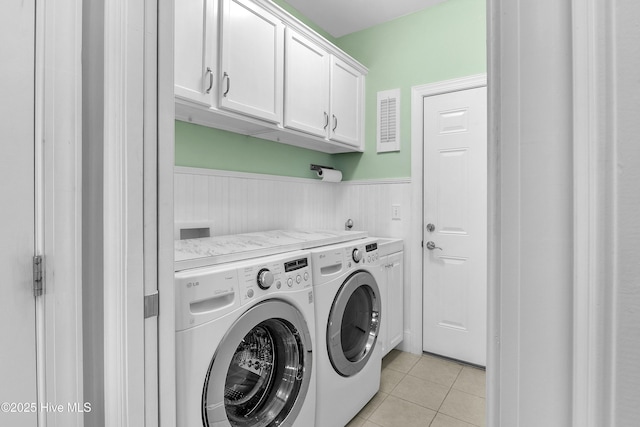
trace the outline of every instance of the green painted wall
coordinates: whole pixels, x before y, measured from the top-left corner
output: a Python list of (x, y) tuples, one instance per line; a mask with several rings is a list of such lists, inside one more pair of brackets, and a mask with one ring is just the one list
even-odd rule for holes
[(310, 163), (333, 167), (334, 161), (332, 155), (239, 134), (180, 121), (175, 121), (175, 165), (184, 166), (266, 174), (307, 178), (318, 178), (309, 168)]
[[(344, 180), (402, 177), (410, 177), (410, 90), (412, 86), (486, 72), (486, 49), (485, 0), (449, 0), (441, 4), (378, 26), (336, 39), (320, 30), (323, 35), (369, 68), (366, 84), (366, 111), (365, 152), (331, 155), (183, 122), (176, 121), (175, 149), (176, 165), (311, 178), (316, 176), (308, 169), (310, 163), (332, 166), (342, 170)], [(401, 152), (376, 154), (376, 95), (379, 90), (401, 88)], [(319, 28), (282, 0), (273, 1), (314, 29)]]
[[(342, 37), (337, 40), (338, 46), (369, 68), (366, 84), (365, 112), (366, 116), (365, 153), (337, 154), (336, 167), (342, 170), (344, 180), (398, 177), (408, 177), (411, 173), (411, 118), (411, 87), (434, 82), (486, 72), (486, 27), (485, 0), (449, 0), (440, 4), (389, 22)], [(376, 154), (376, 97), (378, 91), (401, 88), (401, 152)]]

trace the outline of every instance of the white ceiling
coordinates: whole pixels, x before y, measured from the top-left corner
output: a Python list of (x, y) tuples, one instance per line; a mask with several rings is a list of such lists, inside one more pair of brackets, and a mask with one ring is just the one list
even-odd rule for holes
[(447, 0), (284, 0), (333, 36), (338, 37), (389, 21), (394, 19), (443, 2)]

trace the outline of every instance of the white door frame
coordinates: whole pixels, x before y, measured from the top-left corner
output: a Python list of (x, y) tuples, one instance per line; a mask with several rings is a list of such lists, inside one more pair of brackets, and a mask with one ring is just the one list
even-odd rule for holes
[(607, 191), (610, 185), (606, 171), (615, 169), (606, 165), (608, 141), (614, 139), (607, 133), (612, 132), (611, 121), (616, 120), (607, 114), (607, 95), (614, 92), (614, 83), (607, 78), (609, 60), (606, 53), (612, 36), (607, 21), (609, 4), (600, 0), (572, 0), (573, 83), (574, 143), (573, 147), (574, 223), (574, 252), (573, 397), (573, 427), (595, 427), (608, 424), (610, 391), (607, 379), (612, 375), (607, 375), (612, 351), (606, 341), (610, 319), (606, 312), (611, 309), (606, 289), (612, 281), (613, 271), (608, 261), (609, 257), (606, 236), (612, 232), (607, 216)]
[[(174, 0), (116, 0), (106, 3), (104, 26), (104, 193), (104, 386), (105, 426), (139, 426), (150, 425), (175, 426), (175, 378), (173, 284), (173, 191), (174, 143), (173, 50)], [(159, 316), (145, 320), (144, 296), (156, 286), (159, 292)]]
[(415, 202), (412, 207), (411, 226), (411, 234), (416, 237), (415, 250), (411, 251), (411, 277), (421, 280), (413, 280), (410, 291), (412, 296), (411, 301), (412, 305), (409, 310), (411, 314), (410, 325), (412, 341), (409, 345), (410, 351), (414, 353), (422, 353), (422, 334), (423, 328), (422, 321), (423, 301), (422, 283), (423, 271), (423, 251), (421, 245), (423, 214), (423, 205), (422, 201), (424, 196), (423, 173), (423, 99), (429, 96), (486, 86), (487, 78), (485, 73), (472, 76), (412, 87), (411, 92), (411, 168), (412, 198)]
[[(79, 411), (83, 403), (82, 310), (82, 162), (82, 103), (81, 94), (82, 0), (62, 0), (54, 2), (36, 1), (35, 119), (36, 163), (36, 251), (44, 256), (44, 295), (37, 299), (36, 307), (38, 351), (38, 393), (39, 405), (49, 402), (65, 406), (63, 412), (39, 411), (38, 426), (84, 426), (83, 413)], [(80, 403), (77, 412), (67, 407), (68, 403)]]
[[(612, 227), (607, 217), (608, 193), (612, 184), (608, 175), (615, 167), (607, 163), (607, 151), (615, 118), (609, 115), (609, 95), (614, 84), (609, 75), (610, 60), (608, 54), (612, 36), (608, 2), (601, 0), (573, 0), (571, 4), (573, 64), (573, 212), (574, 217), (573, 240), (573, 368), (572, 424), (576, 427), (594, 427), (608, 424), (612, 397), (610, 388), (611, 350), (608, 345), (611, 309), (607, 287), (611, 287), (613, 273), (610, 264), (606, 238)], [(501, 72), (504, 55), (500, 37), (502, 30), (510, 37), (516, 31), (501, 19), (504, 13), (501, 0), (489, 0), (488, 7), (490, 93), (489, 190), (497, 194), (501, 181), (512, 177), (499, 177), (494, 169), (499, 165), (499, 147)], [(487, 372), (488, 387), (487, 402), (488, 425), (500, 427), (499, 421), (506, 409), (501, 408), (500, 375), (499, 341), (500, 313), (489, 308), (489, 334), (497, 340), (494, 347), (489, 347), (489, 359), (494, 361), (495, 370)], [(489, 209), (494, 211), (490, 218), (490, 255), (496, 259), (500, 251), (499, 220), (495, 218), (500, 201), (498, 196), (491, 201)], [(499, 309), (500, 295), (499, 259), (490, 263), (489, 302)], [(517, 66), (516, 58), (510, 58), (510, 66)], [(513, 100), (519, 88), (511, 87)], [(519, 392), (511, 389), (504, 393)]]
[[(422, 287), (423, 275), (423, 250), (422, 246), (423, 226), (423, 200), (424, 196), (423, 171), (423, 140), (424, 136), (423, 129), (423, 101), (425, 97), (487, 86), (487, 74), (480, 74), (411, 87), (411, 168), (412, 196), (411, 235), (415, 236), (414, 246), (415, 250), (410, 251), (411, 280), (410, 291), (411, 298), (410, 317), (411, 343), (409, 343), (409, 350), (414, 353), (421, 354), (423, 350), (423, 291)], [(488, 372), (494, 365), (494, 361), (491, 357), (492, 353), (490, 349), (492, 344), (488, 338), (487, 348), (488, 352), (487, 361), (487, 368)], [(489, 212), (495, 203), (495, 193), (489, 188), (488, 195)], [(489, 297), (487, 309), (488, 313), (496, 307)], [(493, 295), (491, 282), (487, 282), (488, 295)], [(487, 330), (487, 337), (493, 336), (490, 326)], [(492, 148), (489, 142), (487, 148), (490, 155)], [(492, 182), (490, 178), (487, 183), (490, 187)], [(489, 231), (487, 239), (491, 240), (491, 235)], [(490, 420), (487, 425), (495, 425)], [(494, 173), (490, 169), (489, 174)]]

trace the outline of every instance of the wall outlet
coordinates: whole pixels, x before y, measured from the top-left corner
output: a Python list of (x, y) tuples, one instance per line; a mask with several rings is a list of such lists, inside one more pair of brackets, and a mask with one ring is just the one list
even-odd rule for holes
[(392, 220), (401, 220), (401, 218), (400, 205), (395, 204), (391, 206), (392, 210)]

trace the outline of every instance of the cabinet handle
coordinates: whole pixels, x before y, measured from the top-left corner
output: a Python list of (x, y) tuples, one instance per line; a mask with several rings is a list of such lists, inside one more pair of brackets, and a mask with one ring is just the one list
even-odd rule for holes
[(224, 72), (223, 79), (226, 79), (227, 83), (226, 91), (223, 93), (223, 97), (226, 97), (229, 92), (230, 88), (230, 78), (227, 72)]
[(208, 94), (209, 94), (212, 89), (214, 81), (213, 78), (213, 72), (211, 68), (209, 67), (208, 66), (205, 75), (205, 79), (207, 74), (209, 75), (209, 85), (208, 89), (206, 89), (205, 93)]
[(334, 133), (338, 125), (338, 121), (336, 116), (334, 115), (332, 115), (334, 122), (333, 131)]
[(323, 129), (325, 129), (326, 130), (329, 123), (329, 116), (327, 112), (324, 112), (325, 119), (325, 123)]

